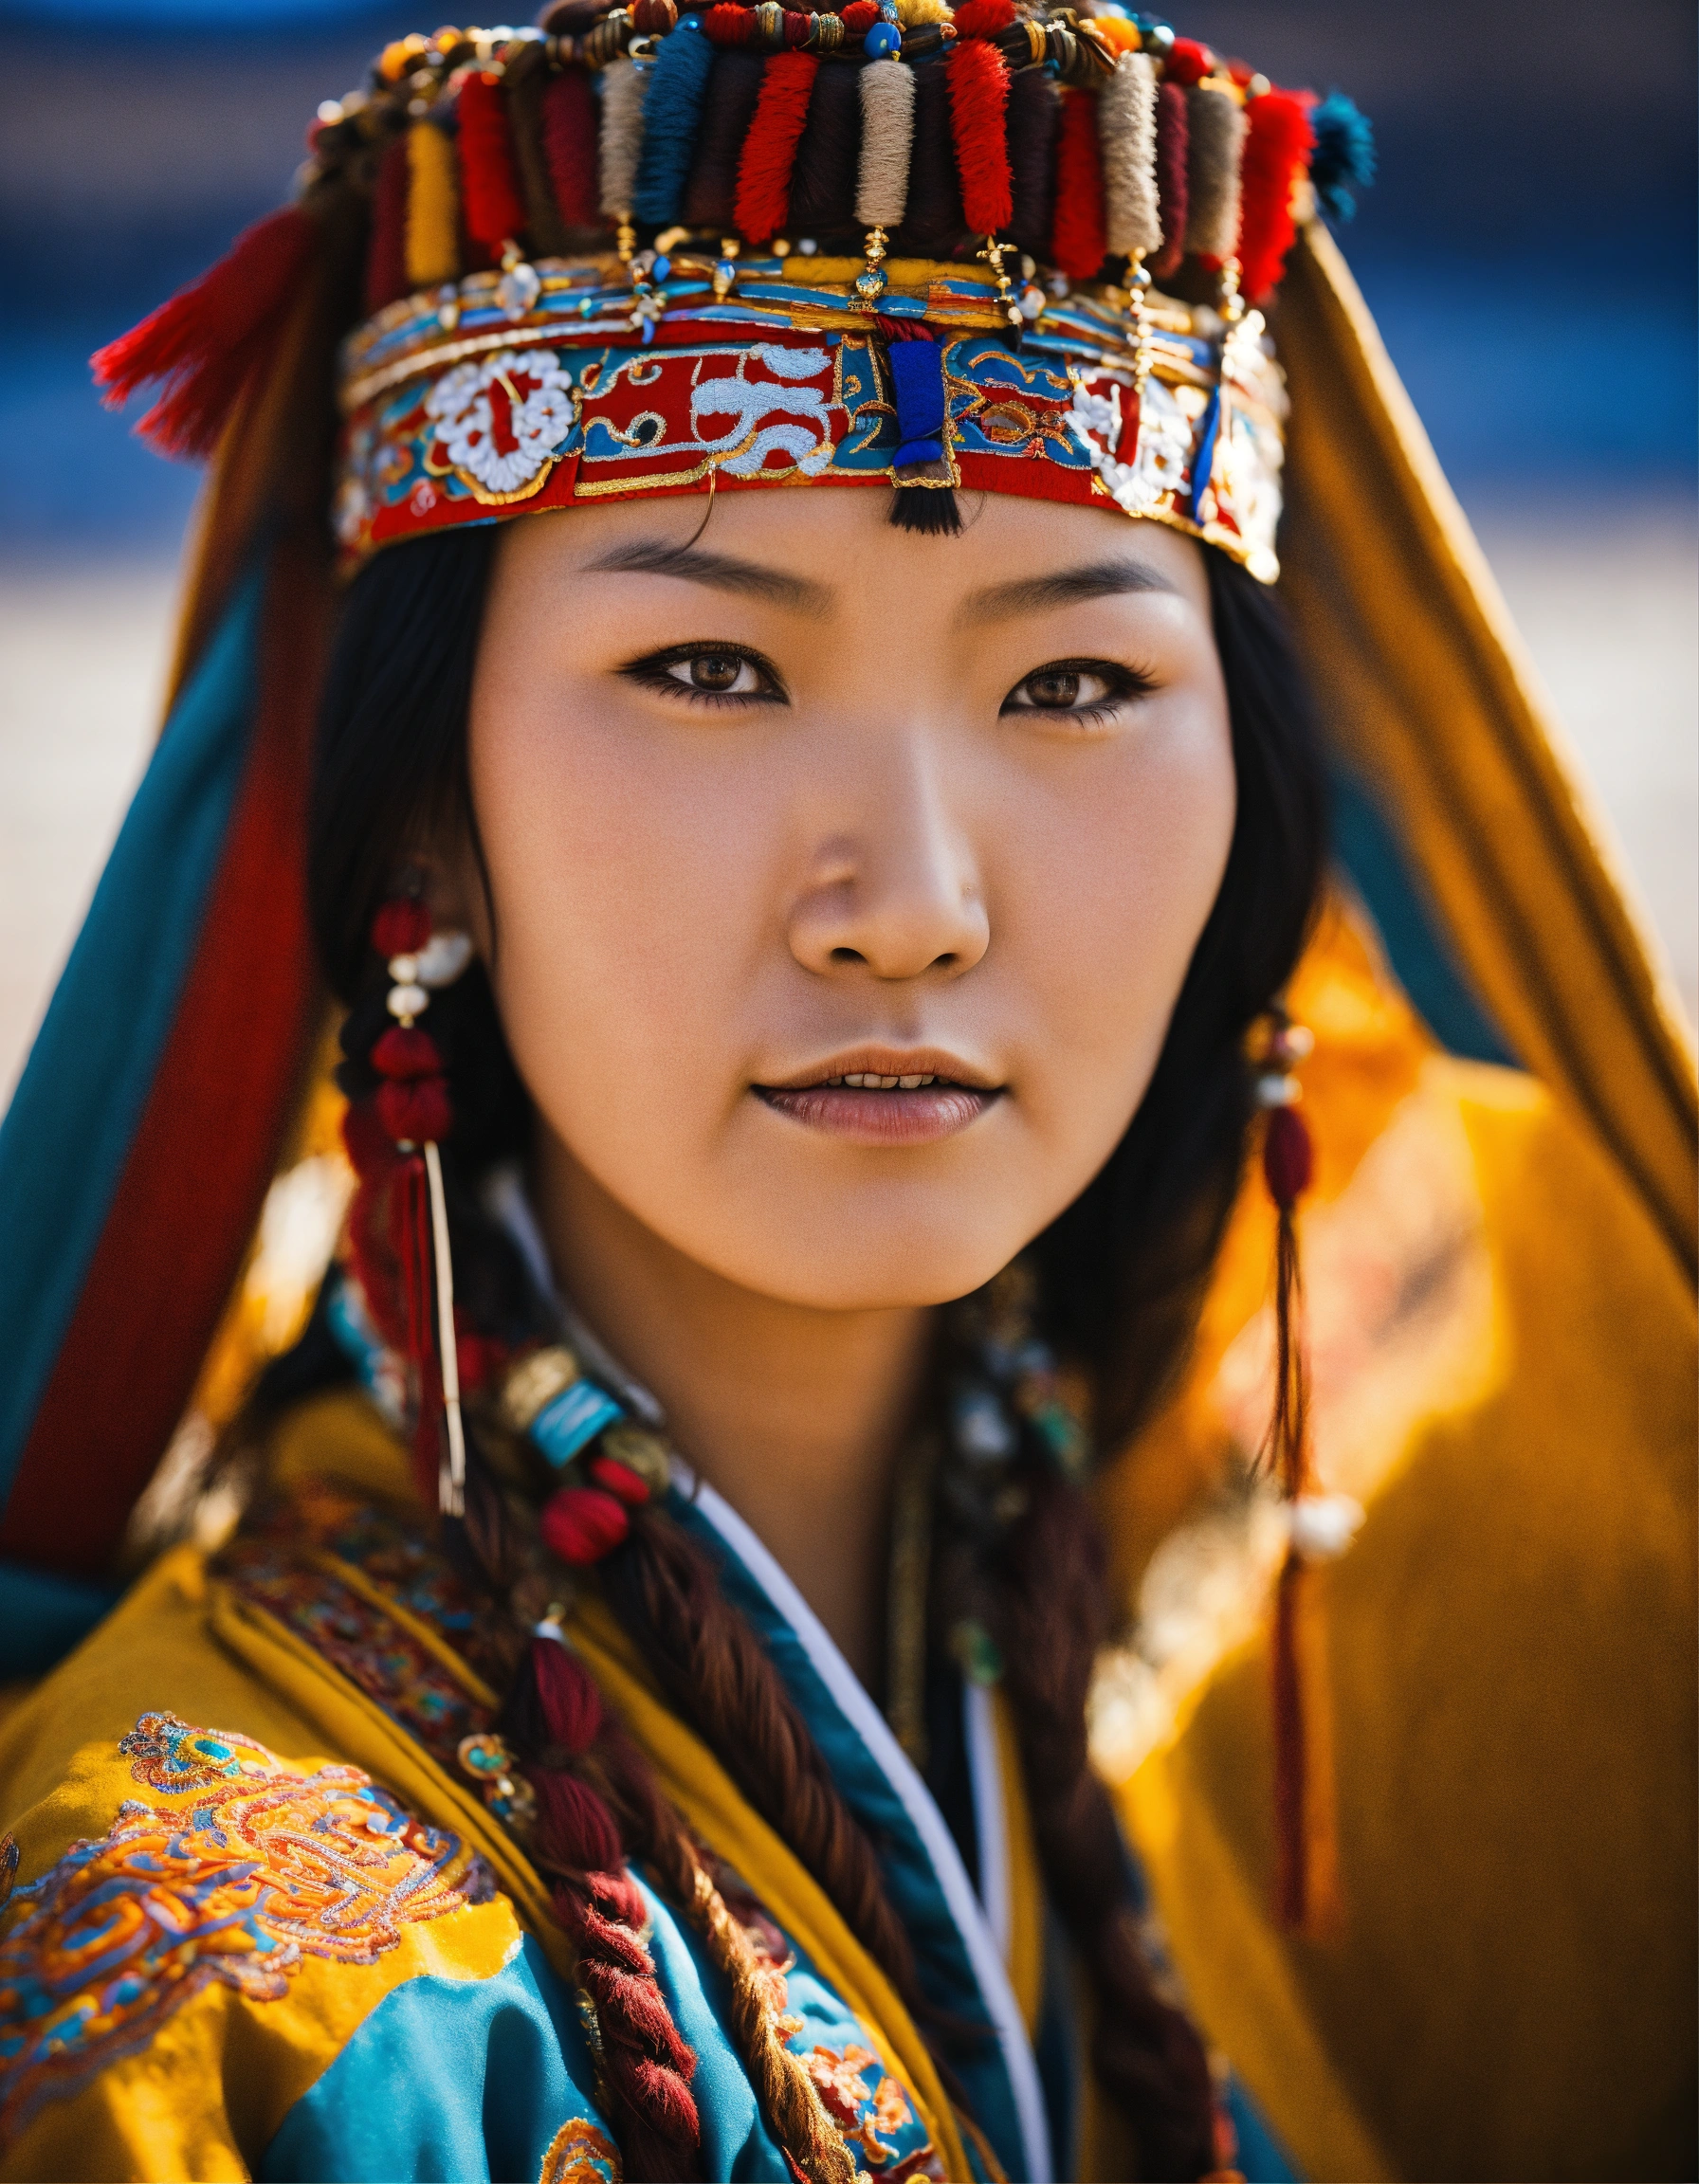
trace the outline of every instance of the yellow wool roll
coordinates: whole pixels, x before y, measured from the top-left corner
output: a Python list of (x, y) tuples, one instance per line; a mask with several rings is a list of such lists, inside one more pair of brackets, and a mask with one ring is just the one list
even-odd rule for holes
[(448, 136), (430, 121), (417, 122), (408, 133), (409, 186), (405, 245), (407, 272), (412, 287), (421, 288), (456, 279), (459, 274), (458, 191), (453, 147)]

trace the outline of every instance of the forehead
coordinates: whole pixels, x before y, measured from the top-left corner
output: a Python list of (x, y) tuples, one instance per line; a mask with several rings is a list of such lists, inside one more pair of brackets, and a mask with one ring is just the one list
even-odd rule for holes
[[(1025, 500), (994, 494), (962, 494), (963, 529), (956, 537), (912, 534), (891, 526), (886, 497), (863, 491), (818, 489), (718, 498), (706, 512), (692, 500), (617, 501), (554, 512), (502, 527), (497, 579), (564, 590), (599, 576), (641, 575), (701, 583), (781, 610), (825, 618), (847, 612), (866, 617), (870, 644), (892, 619), (955, 621), (971, 612), (996, 619), (1000, 594), (1085, 572), (1119, 571), (1118, 592), (1175, 593), (1207, 613), (1203, 547), (1162, 524), (1129, 519), (1119, 510)], [(1059, 583), (1049, 597), (1021, 603), (1063, 609), (1093, 589)]]

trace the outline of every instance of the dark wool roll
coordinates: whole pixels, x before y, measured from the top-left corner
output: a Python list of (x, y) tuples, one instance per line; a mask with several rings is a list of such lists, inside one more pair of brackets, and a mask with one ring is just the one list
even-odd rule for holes
[(564, 254), (570, 246), (565, 224), (557, 208), (544, 146), (545, 125), (544, 95), (549, 83), (540, 46), (534, 45), (522, 49), (523, 62), (535, 52), (538, 61), (527, 65), (517, 63), (508, 68), (505, 78), (513, 149), (525, 207), (527, 238), (532, 255), (545, 259)]
[(553, 76), (542, 94), (542, 149), (554, 199), (561, 223), (568, 230), (594, 229), (601, 226), (597, 193), (597, 118), (595, 97), (589, 71), (573, 65)]
[(1150, 261), (1149, 269), (1159, 282), (1178, 269), (1185, 253), (1188, 212), (1187, 169), (1189, 141), (1188, 110), (1184, 90), (1177, 83), (1165, 80), (1159, 85), (1157, 115), (1157, 170), (1160, 211), (1164, 240), (1160, 251)]
[(952, 130), (948, 83), (944, 65), (933, 62), (914, 68), (915, 90), (914, 121), (906, 213), (892, 246), (892, 256), (949, 257), (967, 237)]
[(638, 221), (657, 228), (672, 225), (681, 211), (716, 49), (693, 19), (688, 18), (660, 42), (645, 103), (644, 136), (631, 210)]
[(370, 316), (411, 292), (406, 264), (406, 227), (409, 160), (405, 134), (391, 143), (382, 155), (374, 194), (372, 235), (366, 266), (365, 309)]
[(1007, 115), (1007, 138), (1013, 199), (1011, 231), (1018, 248), (1036, 259), (1048, 258), (1054, 205), (1055, 148), (1061, 115), (1061, 93), (1054, 78), (1043, 67), (1019, 70), (1012, 79)]
[(736, 48), (716, 52), (704, 107), (703, 125), (685, 197), (683, 218), (690, 227), (730, 231), (734, 225), (739, 161), (761, 86), (763, 63), (759, 55)]
[(790, 223), (799, 233), (829, 233), (853, 225), (855, 194), (861, 146), (860, 71), (852, 67), (825, 66), (816, 79), (791, 183)]

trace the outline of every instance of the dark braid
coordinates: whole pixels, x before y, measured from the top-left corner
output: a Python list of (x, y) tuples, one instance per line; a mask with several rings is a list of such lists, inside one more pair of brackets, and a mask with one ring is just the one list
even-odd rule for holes
[(996, 1593), (999, 1638), (1039, 1860), (1048, 1892), (1090, 1977), (1097, 2008), (1090, 2059), (1101, 2084), (1134, 2131), (1141, 2179), (1194, 2179), (1214, 2167), (1212, 2082), (1205, 2051), (1188, 2018), (1158, 1997), (1141, 1938), (1124, 1847), (1108, 1792), (1088, 1763), (1086, 1703), (1096, 1658), (1111, 1629), (1103, 1540), (1085, 1494), (1048, 1466), (1034, 1465), (1025, 1475), (1026, 1512), (1009, 1533)]
[(701, 1733), (752, 1803), (795, 1851), (912, 2011), (921, 2008), (909, 1942), (885, 1891), (873, 1847), (836, 1786), (805, 1720), (752, 1627), (725, 1598), (711, 1560), (662, 1514), (640, 1514), (627, 1541), (602, 1567), (611, 1602), (677, 1709)]

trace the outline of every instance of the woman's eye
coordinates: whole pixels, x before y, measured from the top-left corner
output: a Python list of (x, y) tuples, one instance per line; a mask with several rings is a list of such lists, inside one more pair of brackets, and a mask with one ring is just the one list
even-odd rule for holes
[(667, 670), (671, 678), (685, 684), (689, 689), (714, 695), (753, 695), (763, 688), (762, 680), (753, 662), (739, 653), (706, 651), (672, 661)]
[(632, 662), (620, 671), (627, 677), (673, 698), (681, 694), (692, 701), (710, 703), (719, 701), (758, 703), (783, 702), (784, 693), (776, 673), (756, 656), (728, 647), (709, 645), (679, 647)]
[(1020, 712), (1075, 715), (1101, 718), (1113, 711), (1121, 701), (1143, 686), (1143, 679), (1110, 663), (1065, 662), (1050, 664), (1028, 676), (1008, 695), (1002, 709), (1004, 713)]

